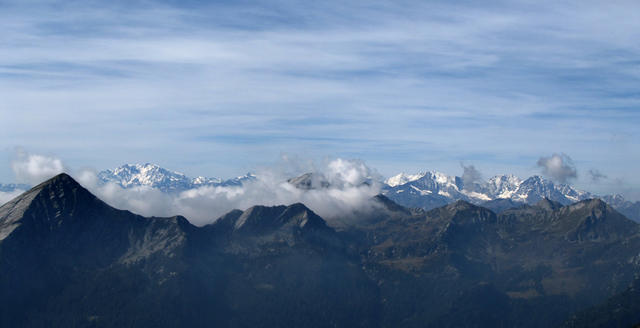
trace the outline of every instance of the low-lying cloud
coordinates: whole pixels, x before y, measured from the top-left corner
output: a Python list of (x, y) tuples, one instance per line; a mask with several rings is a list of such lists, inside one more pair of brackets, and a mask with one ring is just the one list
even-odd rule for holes
[(16, 190), (8, 191), (0, 191), (0, 206), (11, 200), (16, 197), (23, 193), (26, 190), (14, 189)]
[[(102, 181), (98, 176), (98, 172), (91, 169), (69, 170), (60, 158), (29, 153), (19, 148), (11, 165), (17, 181), (34, 186), (62, 172), (68, 172), (82, 185), (104, 201), (112, 206), (146, 216), (165, 216), (182, 215), (188, 218), (193, 224), (202, 225), (213, 222), (219, 217), (233, 209), (244, 210), (255, 205), (286, 205), (301, 202), (326, 219), (345, 218), (351, 214), (368, 210), (378, 205), (371, 198), (381, 192), (380, 176), (362, 161), (337, 158), (319, 163), (293, 158), (283, 155), (280, 161), (271, 167), (266, 167), (256, 170), (256, 179), (245, 181), (239, 186), (205, 186), (175, 193), (169, 193), (147, 186), (140, 186), (125, 188), (115, 183)], [(316, 177), (329, 183), (310, 189), (298, 188), (286, 180), (305, 173), (312, 173)], [(17, 189), (8, 191), (0, 191), (0, 206), (25, 191)]]
[(577, 170), (571, 158), (566, 154), (563, 153), (559, 154), (555, 153), (548, 157), (541, 157), (537, 162), (537, 166), (541, 168), (544, 175), (560, 183), (566, 183), (573, 179), (577, 178)]
[(148, 216), (163, 216), (182, 215), (188, 218), (193, 224), (202, 225), (212, 222), (222, 215), (233, 209), (245, 209), (255, 205), (285, 205), (301, 202), (323, 217), (328, 219), (347, 216), (351, 213), (368, 209), (374, 206), (372, 197), (380, 192), (379, 179), (371, 179), (377, 174), (360, 160), (347, 160), (338, 158), (314, 166), (312, 173), (321, 176), (331, 183), (328, 187), (306, 190), (298, 188), (286, 181), (293, 176), (285, 174), (290, 170), (283, 169), (280, 165), (276, 168), (264, 168), (258, 171), (255, 180), (246, 181), (242, 186), (205, 186), (176, 193), (165, 193), (157, 189), (145, 186), (124, 188), (113, 183), (103, 183), (99, 180), (95, 171), (83, 170), (74, 176), (84, 186), (112, 206)]

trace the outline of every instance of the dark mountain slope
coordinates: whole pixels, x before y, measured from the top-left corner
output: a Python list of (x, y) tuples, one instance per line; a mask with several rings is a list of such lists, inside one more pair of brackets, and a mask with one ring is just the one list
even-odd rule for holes
[(146, 218), (109, 207), (64, 173), (40, 185), (0, 208), (0, 326), (112, 327), (134, 326), (174, 327), (178, 326), (207, 327), (212, 325), (224, 327), (251, 326), (264, 327), (281, 326), (375, 326), (378, 300), (375, 287), (360, 268), (359, 258), (347, 255), (337, 234), (320, 218), (302, 204), (276, 207), (255, 207), (244, 212), (233, 211), (211, 226), (200, 228), (191, 225), (183, 218)]
[(147, 218), (109, 207), (66, 175), (59, 175), (0, 207), (0, 327), (110, 327), (133, 326), (174, 327), (272, 327), (276, 326), (317, 327), (557, 327), (577, 312), (602, 303), (627, 288), (639, 271), (640, 229), (635, 224), (600, 200), (586, 200), (566, 206), (546, 199), (499, 213), (462, 201), (429, 211), (405, 209), (384, 196), (375, 197), (373, 210), (351, 213), (339, 233), (303, 204), (270, 207), (258, 206), (229, 212), (210, 225), (196, 228), (183, 218)]
[(640, 280), (636, 279), (632, 285), (625, 291), (610, 298), (605, 302), (599, 305), (577, 313), (564, 323), (564, 327), (638, 327), (640, 324)]
[(481, 206), (491, 210), (495, 213), (499, 214), (500, 213), (508, 209), (521, 207), (525, 203), (516, 201), (506, 198), (498, 198), (481, 203)]
[(370, 246), (366, 248), (366, 267), (369, 273), (380, 285), (382, 297), (388, 300), (383, 310), (383, 319), (390, 323), (402, 320), (406, 326), (425, 326), (427, 322), (437, 326), (475, 326), (474, 322), (487, 322), (487, 326), (512, 326), (535, 327), (559, 325), (574, 311), (600, 302), (614, 293), (622, 291), (639, 268), (632, 260), (640, 248), (640, 237), (637, 224), (627, 219), (599, 200), (587, 200), (568, 206), (544, 199), (536, 205), (507, 210), (498, 216), (486, 209), (461, 201), (426, 213), (386, 220), (368, 228)]
[(188, 237), (195, 228), (182, 217), (149, 219), (109, 207), (78, 184), (68, 175), (62, 174), (36, 187), (0, 208), (0, 230), (3, 238), (0, 242), (0, 305), (2, 326), (41, 326), (45, 321), (61, 326), (83, 326), (95, 321), (109, 325), (116, 324), (120, 318), (138, 318), (157, 325), (167, 325), (179, 319), (162, 310), (165, 304), (158, 304), (157, 298), (161, 297), (174, 302), (189, 301), (180, 293), (197, 288), (186, 280), (184, 253)]

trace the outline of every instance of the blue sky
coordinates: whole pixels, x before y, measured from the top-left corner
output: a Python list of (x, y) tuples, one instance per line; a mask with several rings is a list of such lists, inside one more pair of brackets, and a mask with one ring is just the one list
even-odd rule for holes
[[(538, 158), (556, 153), (568, 154), (577, 168), (576, 185), (595, 192), (621, 192), (640, 199), (637, 163), (640, 159), (640, 4), (636, 1), (511, 1), (507, 2), (443, 1), (325, 1), (318, 3), (279, 1), (206, 2), (202, 1), (56, 1), (0, 1), (0, 183), (14, 180), (9, 164), (18, 146), (28, 151), (61, 157), (69, 167), (111, 168), (127, 162), (152, 162), (193, 175), (234, 176), (274, 161), (283, 153), (309, 158), (340, 157), (361, 159), (384, 175), (435, 169), (461, 175), (461, 162), (474, 165), (487, 177), (504, 171), (523, 176), (539, 173)], [(588, 170), (598, 170), (608, 177), (597, 182), (589, 180)]]

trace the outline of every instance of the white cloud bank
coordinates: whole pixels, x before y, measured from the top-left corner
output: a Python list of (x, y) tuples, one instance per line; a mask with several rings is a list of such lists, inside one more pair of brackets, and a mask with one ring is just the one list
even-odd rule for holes
[[(79, 183), (88, 189), (98, 197), (112, 206), (146, 216), (165, 216), (182, 215), (188, 218), (193, 224), (202, 225), (213, 222), (219, 217), (233, 209), (243, 210), (255, 205), (287, 205), (298, 202), (303, 203), (324, 218), (345, 217), (357, 211), (366, 210), (372, 206), (372, 197), (379, 193), (381, 187), (378, 182), (377, 173), (359, 160), (332, 159), (319, 164), (308, 163), (283, 156), (282, 161), (276, 165), (259, 170), (255, 180), (246, 181), (242, 186), (206, 186), (177, 193), (166, 193), (154, 188), (143, 186), (124, 188), (114, 183), (103, 183), (98, 177), (96, 171), (88, 169), (76, 171), (66, 169), (61, 158), (29, 153), (20, 149), (16, 153), (11, 165), (16, 178), (20, 182), (36, 185), (62, 172), (70, 173)], [(308, 171), (313, 173), (315, 178), (328, 182), (330, 186), (311, 190), (299, 189), (286, 181)], [(9, 192), (0, 192), (0, 204), (3, 204), (25, 191), (17, 189)]]
[[(328, 219), (348, 216), (357, 211), (367, 210), (373, 206), (372, 197), (380, 192), (380, 186), (376, 179), (370, 179), (377, 174), (361, 161), (355, 160), (348, 160), (337, 158), (308, 169), (330, 183), (330, 187), (307, 190), (299, 189), (286, 181), (294, 175), (281, 166), (263, 169), (257, 172), (255, 180), (246, 182), (241, 186), (207, 186), (172, 194), (164, 193), (157, 189), (144, 186), (125, 189), (113, 183), (101, 184), (95, 171), (83, 170), (74, 176), (81, 184), (107, 203), (117, 208), (124, 209), (147, 216), (163, 216), (182, 215), (188, 218), (191, 223), (198, 225), (210, 223), (222, 215), (233, 209), (245, 209), (255, 205), (285, 205), (301, 202), (321, 216)], [(301, 167), (296, 165), (297, 174), (305, 172), (298, 171)], [(285, 163), (289, 166), (294, 163)]]
[(17, 190), (9, 191), (0, 191), (0, 205), (4, 204), (9, 201), (23, 193), (26, 190), (15, 189)]

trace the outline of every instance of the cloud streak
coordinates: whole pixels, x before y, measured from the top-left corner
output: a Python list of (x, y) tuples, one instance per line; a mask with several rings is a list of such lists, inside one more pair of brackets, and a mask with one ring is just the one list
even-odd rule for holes
[[(390, 174), (429, 167), (453, 172), (463, 159), (499, 173), (516, 164), (523, 172), (551, 144), (560, 149), (571, 149), (571, 154), (617, 175), (628, 174), (635, 182), (630, 164), (640, 160), (634, 140), (638, 140), (639, 102), (635, 88), (640, 77), (635, 63), (640, 54), (636, 33), (640, 26), (633, 13), (640, 9), (637, 2), (624, 1), (613, 4), (595, 1), (482, 3), (452, 4), (444, 1), (416, 2), (321, 2), (313, 5), (284, 1), (203, 4), (171, 5), (167, 2), (115, 2), (105, 5), (83, 2), (4, 1), (0, 13), (3, 41), (0, 45), (0, 121), (13, 123), (0, 130), (0, 147), (11, 148), (16, 141), (25, 147), (60, 154), (74, 166), (110, 166), (153, 158), (169, 167), (184, 167), (187, 172), (213, 172), (217, 175), (238, 175), (259, 164), (284, 150), (320, 157), (329, 154), (350, 158), (361, 158)], [(613, 135), (622, 135), (633, 144), (627, 146)]]
[(589, 175), (592, 182), (596, 182), (597, 183), (603, 180), (608, 178), (607, 175), (603, 174), (603, 173), (596, 169), (590, 169), (588, 172)]

